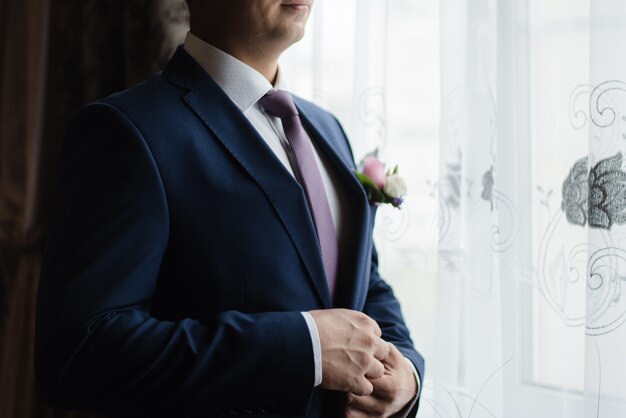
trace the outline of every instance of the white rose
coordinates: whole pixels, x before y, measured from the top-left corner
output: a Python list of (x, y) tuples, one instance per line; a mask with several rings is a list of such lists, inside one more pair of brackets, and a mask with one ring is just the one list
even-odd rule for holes
[(386, 194), (392, 198), (399, 198), (406, 195), (408, 187), (404, 179), (398, 175), (395, 174), (388, 177), (383, 189)]

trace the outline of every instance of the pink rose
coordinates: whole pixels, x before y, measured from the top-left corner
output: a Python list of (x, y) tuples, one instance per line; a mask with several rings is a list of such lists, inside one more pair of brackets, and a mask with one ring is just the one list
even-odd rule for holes
[(386, 175), (383, 163), (380, 162), (376, 157), (372, 156), (366, 156), (363, 161), (363, 174), (369, 177), (379, 189), (383, 188), (386, 182)]

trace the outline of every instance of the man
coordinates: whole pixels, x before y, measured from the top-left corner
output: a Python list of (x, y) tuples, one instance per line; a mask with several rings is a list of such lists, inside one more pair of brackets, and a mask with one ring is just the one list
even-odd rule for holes
[(207, 417), (237, 415), (328, 418), (415, 416), (424, 363), (414, 348), (392, 291), (378, 274), (376, 252), (371, 239), (375, 211), (353, 173), (354, 163), (348, 143), (338, 122), (328, 113), (283, 91), (277, 61), (282, 52), (302, 37), (312, 4), (311, 0), (195, 0), (191, 5), (191, 31), (166, 68), (147, 82), (89, 105), (78, 113), (68, 130), (64, 145), (55, 207), (44, 258), (38, 299), (36, 369), (43, 395), (54, 407), (98, 411), (119, 416)]

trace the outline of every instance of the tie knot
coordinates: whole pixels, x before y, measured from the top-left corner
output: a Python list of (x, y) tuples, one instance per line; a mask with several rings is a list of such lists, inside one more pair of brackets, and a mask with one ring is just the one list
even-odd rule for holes
[(296, 107), (290, 94), (283, 90), (271, 90), (259, 100), (259, 104), (269, 113), (281, 119), (292, 117), (299, 115)]

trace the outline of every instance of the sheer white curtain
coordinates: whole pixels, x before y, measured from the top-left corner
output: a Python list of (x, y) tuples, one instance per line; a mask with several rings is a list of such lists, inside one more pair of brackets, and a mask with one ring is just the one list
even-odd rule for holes
[(620, 52), (626, 45), (626, 3), (606, 0), (497, 0), (441, 0), (442, 96), (439, 271), (438, 276), (438, 348), (432, 377), (442, 390), (434, 392), (435, 412), (448, 411), (459, 416), (550, 417), (626, 417), (626, 390), (620, 382), (626, 371), (626, 293), (624, 223), (626, 219), (626, 175), (622, 162), (626, 96), (623, 82), (626, 62)]
[(283, 64), (293, 90), (322, 104), (340, 117), (351, 137), (357, 157), (378, 146), (387, 162), (398, 163), (410, 186), (410, 196), (404, 209), (380, 208), (375, 232), (385, 278), (392, 284), (401, 302), (416, 344), (426, 359), (426, 377), (419, 417), (626, 418), (626, 270), (626, 171), (623, 154), (626, 149), (626, 1), (614, 0), (360, 0), (336, 2), (317, 0), (315, 15), (304, 43), (286, 55)]

